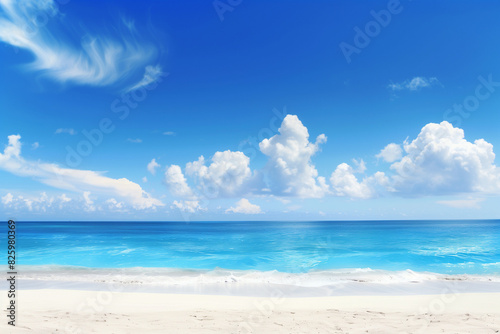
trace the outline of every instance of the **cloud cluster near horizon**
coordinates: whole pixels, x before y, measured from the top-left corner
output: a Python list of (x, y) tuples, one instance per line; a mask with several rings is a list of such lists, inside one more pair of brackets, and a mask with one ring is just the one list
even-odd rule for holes
[(83, 195), (90, 209), (93, 203), (90, 199), (90, 194), (94, 194), (113, 199), (118, 198), (135, 209), (153, 209), (164, 204), (159, 200), (151, 196), (146, 192), (137, 184), (125, 178), (115, 179), (104, 176), (102, 172), (64, 168), (52, 163), (47, 163), (39, 161), (32, 161), (24, 159), (21, 155), (21, 135), (10, 135), (8, 138), (8, 144), (4, 150), (4, 154), (0, 153), (0, 169), (7, 171), (15, 175), (23, 177), (28, 177), (55, 188), (83, 194)]
[[(70, 83), (82, 85), (101, 86), (119, 86), (128, 91), (150, 84), (158, 79), (163, 74), (160, 66), (152, 63), (156, 61), (159, 52), (155, 46), (141, 37), (133, 23), (122, 20), (123, 24), (112, 29), (104, 29), (98, 33), (82, 30), (81, 25), (74, 25), (69, 28), (72, 18), (66, 17), (60, 12), (58, 4), (52, 0), (27, 0), (23, 1), (1, 0), (0, 6), (0, 41), (10, 45), (27, 51), (33, 55), (34, 61), (27, 66), (27, 70), (36, 71), (60, 83)], [(85, 22), (86, 26), (91, 22)]]
[[(288, 198), (323, 198), (329, 196), (363, 199), (385, 196), (420, 197), (424, 196), (475, 195), (483, 196), (500, 194), (500, 167), (496, 166), (493, 145), (480, 138), (472, 142), (465, 139), (464, 131), (445, 121), (425, 125), (414, 140), (405, 140), (403, 144), (389, 143), (374, 158), (381, 159), (387, 164), (385, 170), (368, 175), (366, 163), (361, 159), (332, 166), (330, 176), (321, 176), (313, 163), (314, 156), (320, 153), (320, 146), (326, 144), (328, 138), (322, 133), (311, 142), (308, 130), (296, 115), (287, 115), (283, 120), (277, 134), (260, 142), (259, 148), (268, 161), (262, 169), (252, 170), (250, 166), (251, 161), (243, 152), (226, 150), (215, 152), (209, 160), (201, 156), (183, 167), (173, 164), (164, 167), (163, 180), (174, 199), (170, 207), (188, 213), (206, 211), (207, 200), (222, 198), (238, 198), (239, 202), (223, 211), (227, 213), (252, 214), (262, 213), (260, 207), (247, 200), (258, 197), (275, 198), (284, 201)], [(115, 179), (104, 176), (102, 172), (64, 168), (52, 163), (28, 160), (21, 157), (21, 135), (9, 135), (6, 147), (0, 155), (0, 169), (22, 177), (28, 177), (57, 189), (73, 192), (77, 197), (69, 197), (65, 194), (51, 197), (44, 193), (39, 196), (14, 195), (10, 192), (1, 197), (4, 206), (13, 207), (26, 206), (29, 210), (78, 204), (86, 211), (107, 210), (122, 211), (131, 208), (138, 210), (151, 209), (164, 206), (163, 202), (151, 196), (137, 184), (125, 178)], [(476, 208), (482, 200), (475, 198), (471, 200), (443, 200), (436, 203), (452, 207)], [(153, 158), (146, 168), (154, 176), (162, 166)]]
[[(308, 130), (296, 115), (286, 115), (277, 134), (260, 142), (259, 149), (268, 159), (266, 166), (259, 170), (250, 170), (250, 159), (241, 152), (233, 151), (216, 152), (207, 166), (205, 157), (201, 156), (197, 160), (186, 164), (185, 175), (181, 167), (177, 165), (167, 166), (164, 180), (173, 195), (182, 198), (198, 200), (203, 197), (215, 198), (219, 197), (268, 196), (310, 198), (322, 198), (326, 196), (337, 196), (361, 199), (366, 199), (389, 195), (406, 197), (411, 196), (457, 195), (470, 193), (489, 194), (500, 194), (500, 168), (494, 164), (495, 156), (492, 145), (483, 139), (479, 139), (472, 142), (466, 140), (462, 129), (454, 127), (449, 122), (430, 123), (423, 127), (414, 140), (401, 144), (390, 143), (375, 156), (389, 164), (386, 172), (378, 171), (370, 175), (366, 175), (366, 165), (364, 161), (353, 160), (353, 165), (342, 163), (334, 168), (327, 182), (327, 178), (319, 175), (312, 161), (314, 155), (320, 151), (320, 145), (326, 143), (327, 137), (323, 134), (318, 135), (314, 142), (310, 142)], [(249, 203), (239, 203), (237, 207), (231, 208), (228, 212), (244, 211), (241, 207)]]

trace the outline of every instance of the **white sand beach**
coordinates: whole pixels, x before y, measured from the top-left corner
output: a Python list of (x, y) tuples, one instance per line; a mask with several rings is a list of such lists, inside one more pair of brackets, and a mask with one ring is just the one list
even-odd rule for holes
[[(7, 325), (6, 309), (3, 310), (0, 333), (291, 333), (500, 333), (500, 293), (471, 293), (428, 295), (390, 296), (348, 296), (303, 298), (226, 296), (216, 295), (185, 295), (177, 294), (41, 289), (19, 290), (16, 327)], [(2, 296), (2, 305), (6, 305), (6, 296)]]

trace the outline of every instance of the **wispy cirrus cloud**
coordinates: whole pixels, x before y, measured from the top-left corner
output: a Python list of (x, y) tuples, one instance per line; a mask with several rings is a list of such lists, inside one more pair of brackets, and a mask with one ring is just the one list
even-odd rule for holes
[(127, 138), (127, 142), (134, 143), (139, 144), (137, 143), (142, 143), (142, 139), (138, 138)]
[(388, 85), (388, 88), (394, 92), (397, 91), (407, 90), (412, 91), (417, 91), (422, 88), (429, 87), (440, 84), (439, 80), (435, 77), (425, 78), (427, 77), (418, 77), (418, 76), (408, 80), (398, 83), (392, 83)]
[(136, 209), (146, 209), (164, 205), (161, 201), (152, 197), (137, 184), (125, 178), (115, 179), (104, 176), (102, 172), (64, 168), (58, 166), (57, 164), (26, 160), (21, 155), (21, 135), (10, 135), (8, 138), (8, 144), (4, 150), (4, 154), (0, 153), (0, 169), (4, 170), (18, 176), (32, 178), (40, 182), (55, 188), (82, 193), (87, 204), (91, 209), (93, 203), (90, 197), (91, 193), (106, 196), (112, 196), (121, 199)]
[(70, 135), (76, 135), (77, 133), (78, 132), (71, 128), (58, 128), (55, 132), (55, 134), (59, 134), (66, 133)]
[(163, 135), (171, 136), (175, 136), (176, 134), (175, 132), (171, 131), (167, 131), (163, 132)]
[[(63, 17), (56, 2), (52, 0), (26, 0), (22, 1), (2, 0), (0, 4), (0, 41), (29, 52), (33, 55), (34, 61), (26, 66), (28, 70), (36, 71), (60, 83), (70, 83), (82, 85), (103, 86), (113, 85), (128, 86), (145, 70), (147, 75), (135, 86), (155, 79), (161, 69), (158, 65), (151, 65), (158, 53), (157, 48), (151, 43), (141, 38), (133, 24), (122, 20), (123, 24), (97, 33), (82, 30), (80, 22), (74, 17)], [(39, 16), (50, 20), (50, 24), (43, 24), (38, 21)]]
[(162, 68), (158, 65), (154, 66), (149, 65), (145, 67), (145, 72), (143, 77), (139, 82), (132, 86), (126, 89), (126, 92), (128, 92), (145, 87), (154, 83), (158, 81), (160, 81), (161, 76), (166, 75), (166, 74), (162, 72)]

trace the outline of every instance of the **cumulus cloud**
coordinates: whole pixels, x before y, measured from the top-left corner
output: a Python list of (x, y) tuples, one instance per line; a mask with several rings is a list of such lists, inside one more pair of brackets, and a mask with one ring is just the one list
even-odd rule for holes
[(7, 193), (6, 195), (1, 198), (2, 202), (4, 205), (8, 205), (12, 203), (13, 201), (13, 195), (11, 193)]
[(92, 201), (90, 198), (91, 191), (86, 191), (84, 192), (83, 193), (83, 197), (85, 204), (85, 209), (88, 211), (95, 211), (96, 209), (94, 205), (93, 199)]
[(334, 172), (331, 174), (330, 181), (332, 185), (332, 193), (336, 196), (344, 196), (352, 198), (366, 199), (374, 197), (377, 195), (376, 187), (379, 186), (388, 187), (389, 180), (383, 172), (377, 172), (373, 175), (365, 178), (360, 182), (354, 173), (363, 173), (364, 169), (356, 171), (349, 165), (343, 162), (342, 164), (338, 165)]
[(372, 191), (366, 184), (360, 183), (355, 175), (352, 167), (345, 163), (339, 164), (330, 177), (330, 181), (332, 185), (332, 191), (334, 195), (339, 196), (346, 196), (360, 198), (367, 198), (371, 197)]
[(188, 198), (190, 197), (193, 198), (195, 197), (194, 193), (188, 185), (180, 166), (176, 165), (172, 165), (166, 169), (165, 174), (165, 182), (168, 188), (173, 195)]
[(410, 80), (406, 80), (400, 83), (392, 83), (387, 86), (393, 91), (399, 91), (403, 90), (416, 91), (422, 88), (428, 87), (439, 84), (439, 80), (435, 77), (425, 78), (427, 77), (415, 77)]
[(382, 149), (380, 153), (376, 155), (377, 158), (381, 158), (385, 161), (391, 163), (402, 158), (403, 151), (400, 145), (394, 143), (390, 143), (383, 149)]
[[(77, 199), (69, 197), (64, 193), (58, 196), (50, 196), (43, 192), (37, 195), (31, 193), (15, 196), (10, 193), (2, 197), (2, 204), (7, 207), (20, 211), (25, 210), (36, 212), (49, 212), (49, 210), (62, 209), (70, 202), (74, 203), (70, 208), (76, 211), (83, 211), (92, 212), (103, 209), (101, 207), (95, 204), (95, 197), (90, 191), (86, 191), (76, 198)], [(117, 201), (114, 197), (102, 202), (104, 202), (109, 210), (125, 212), (126, 210), (125, 203)]]
[(252, 204), (247, 199), (243, 198), (237, 202), (235, 207), (231, 207), (224, 212), (228, 213), (233, 212), (233, 213), (252, 214), (257, 214), (262, 213), (261, 209), (258, 205)]
[(67, 195), (63, 193), (60, 197), (59, 195), (59, 198), (61, 201), (65, 203), (66, 202), (70, 202), (71, 200), (71, 198), (67, 197)]
[(176, 208), (184, 212), (190, 213), (194, 213), (198, 211), (204, 211), (204, 209), (199, 205), (199, 201), (196, 200), (192, 201), (187, 200), (185, 201), (174, 201), (171, 207)]
[(149, 164), (148, 162), (147, 169), (152, 175), (154, 175), (156, 174), (156, 168), (160, 167), (160, 164), (157, 163), (155, 159), (153, 159), (152, 159)]
[(366, 170), (367, 169), (366, 164), (363, 159), (360, 159), (359, 161), (356, 159), (352, 159), (353, 162), (356, 166), (356, 172), (359, 173), (364, 173)]
[[(414, 141), (405, 141), (403, 146), (393, 143), (386, 146), (377, 156), (390, 164), (390, 172), (385, 173), (380, 171), (366, 175), (367, 167), (363, 159), (352, 159), (352, 165), (340, 163), (331, 174), (327, 185), (325, 178), (319, 175), (311, 160), (312, 156), (319, 151), (319, 146), (326, 141), (326, 135), (319, 135), (314, 143), (309, 141), (308, 129), (301, 123), (297, 116), (288, 115), (284, 118), (278, 133), (270, 138), (262, 140), (259, 145), (261, 152), (269, 158), (263, 169), (252, 172), (249, 166), (251, 160), (241, 152), (224, 151), (215, 153), (209, 163), (202, 155), (197, 161), (186, 164), (185, 175), (192, 178), (203, 196), (195, 196), (179, 166), (173, 164), (166, 170), (165, 181), (173, 195), (194, 201), (204, 197), (239, 197), (258, 194), (269, 197), (283, 198), (295, 196), (305, 198), (321, 198), (328, 195), (348, 197), (358, 199), (367, 199), (389, 194), (407, 196), (457, 194), (469, 192), (500, 193), (500, 172), (494, 161), (493, 146), (482, 139), (471, 142), (465, 140), (463, 130), (453, 127), (448, 121), (437, 124), (431, 123), (425, 126)], [(246, 200), (226, 212), (235, 212), (247, 204)], [(175, 206), (187, 211), (185, 202), (178, 202)]]
[(318, 198), (324, 196), (328, 191), (328, 186), (325, 181), (325, 177), (318, 177), (318, 173), (310, 158), (319, 150), (319, 145), (326, 142), (327, 138), (324, 134), (319, 135), (316, 139), (315, 143), (309, 142), (309, 134), (307, 129), (295, 115), (287, 115), (284, 119), (279, 129), (279, 133), (268, 139), (263, 140), (258, 144), (262, 153), (269, 157), (268, 163), (266, 168), (268, 176), (267, 178), (270, 188), (274, 194), (281, 195)]
[(118, 202), (115, 198), (111, 198), (105, 201), (107, 202), (104, 203), (108, 204), (108, 208), (112, 210), (121, 210), (124, 208), (124, 204), (122, 202)]
[(436, 195), (473, 192), (494, 193), (500, 193), (500, 168), (494, 164), (495, 156), (492, 145), (483, 139), (478, 139), (473, 142), (466, 141), (463, 129), (453, 127), (450, 123), (444, 121), (439, 124), (430, 123), (423, 127), (416, 139), (404, 145), (406, 155), (399, 161), (392, 163), (391, 168), (395, 173), (391, 180), (396, 191), (404, 194), (421, 195), (431, 194)]
[(59, 82), (70, 82), (78, 84), (100, 86), (122, 83), (124, 80), (133, 78), (145, 69), (146, 73), (138, 85), (155, 77), (155, 67), (148, 66), (158, 53), (155, 47), (141, 38), (133, 24), (123, 24), (123, 26), (110, 27), (104, 33), (96, 34), (83, 31), (81, 27), (87, 25), (92, 22), (79, 23), (72, 17), (67, 17), (63, 20), (57, 4), (54, 0), (27, 0), (23, 1), (3, 0), (0, 4), (0, 41), (29, 52), (33, 55), (34, 59), (27, 69), (38, 71)]
[(59, 204), (59, 208), (62, 209), (62, 208), (65, 204), (66, 203), (70, 202), (73, 200), (67, 196), (67, 195), (63, 193), (62, 195), (58, 196), (59, 202), (60, 200)]
[(249, 166), (250, 159), (240, 151), (235, 152), (227, 150), (223, 152), (217, 152), (213, 155), (210, 166), (206, 166), (204, 157), (201, 155), (197, 161), (191, 162), (186, 165), (186, 174), (194, 178), (197, 182), (202, 192), (210, 197), (218, 197), (233, 196), (245, 191), (247, 186), (252, 178), (252, 173)]
[(152, 197), (147, 193), (137, 184), (125, 178), (115, 179), (103, 176), (101, 172), (64, 168), (59, 167), (57, 164), (26, 160), (20, 155), (21, 149), (20, 135), (11, 135), (7, 137), (9, 142), (5, 149), (3, 154), (0, 152), (0, 168), (15, 175), (23, 177), (29, 177), (55, 188), (83, 193), (92, 191), (102, 195), (110, 195), (118, 197), (122, 199), (137, 209), (155, 208), (157, 206), (164, 206), (161, 201)]
[(44, 191), (38, 195), (31, 195), (25, 196), (21, 195), (15, 196), (9, 193), (2, 197), (2, 204), (7, 207), (12, 208), (16, 210), (21, 209), (27, 209), (31, 211), (45, 212), (53, 206), (55, 199), (53, 196), (48, 196)]

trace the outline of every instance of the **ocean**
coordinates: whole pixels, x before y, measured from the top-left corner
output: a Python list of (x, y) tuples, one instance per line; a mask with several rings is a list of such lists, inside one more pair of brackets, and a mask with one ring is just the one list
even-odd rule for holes
[(291, 222), (95, 222), (17, 222), (17, 266), (27, 281), (73, 281), (90, 280), (94, 282), (116, 280), (162, 285), (201, 283), (213, 284), (233, 282), (287, 284), (318, 287), (348, 282), (391, 283), (457, 279), (500, 282), (500, 220), (464, 220), (428, 221), (313, 221)]

